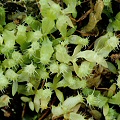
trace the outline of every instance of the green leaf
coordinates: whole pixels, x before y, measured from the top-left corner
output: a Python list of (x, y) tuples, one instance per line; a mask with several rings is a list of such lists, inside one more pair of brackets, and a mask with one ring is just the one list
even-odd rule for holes
[(40, 30), (41, 26), (41, 23), (37, 20), (33, 20), (30, 25), (30, 26), (34, 31), (39, 30)]
[(117, 92), (114, 96), (113, 95), (111, 99), (109, 99), (109, 103), (113, 104), (120, 105), (120, 92)]
[(0, 33), (4, 32), (3, 31), (3, 28), (1, 24), (0, 26)]
[(108, 116), (107, 115), (109, 111), (109, 105), (107, 104), (106, 103), (103, 107), (103, 112), (104, 116)]
[(62, 105), (63, 109), (67, 112), (69, 111), (78, 104), (82, 102), (83, 102), (83, 98), (82, 95), (78, 94), (77, 96), (71, 96), (66, 99), (63, 103)]
[(31, 100), (31, 98), (22, 96), (21, 99), (23, 102), (30, 102)]
[(27, 85), (18, 85), (18, 91), (17, 89), (18, 93), (18, 94), (22, 94), (27, 96), (30, 95), (34, 95), (36, 93), (33, 91), (27, 91), (26, 86)]
[(109, 7), (110, 6), (111, 8), (111, 0), (103, 0), (104, 4), (104, 5)]
[(119, 11), (115, 17), (116, 19), (120, 20), (120, 13)]
[(39, 2), (41, 6), (40, 10), (41, 8), (41, 13), (43, 17), (45, 17), (49, 18), (53, 20), (57, 19), (58, 17), (61, 13), (61, 9), (62, 9), (59, 4), (58, 4), (51, 0), (43, 0), (45, 1), (41, 0), (39, 1), (41, 2)]
[(0, 25), (2, 25), (2, 26), (6, 24), (5, 19), (5, 9), (2, 7), (0, 7)]
[(120, 25), (119, 27), (120, 23), (120, 13), (119, 11), (115, 17), (115, 19), (112, 23), (112, 25), (115, 31), (119, 31), (120, 29)]
[(109, 97), (109, 98), (113, 96), (116, 90), (116, 84), (114, 82), (110, 87), (108, 91), (107, 97)]
[(39, 79), (45, 79), (49, 78), (49, 73), (44, 66), (40, 66), (40, 69), (37, 69), (36, 71), (38, 74)]
[(3, 107), (8, 106), (8, 105), (10, 101), (10, 97), (7, 95), (5, 94), (1, 96), (0, 99), (0, 108)]
[(99, 51), (98, 50), (103, 48), (105, 46), (105, 42), (112, 36), (113, 36), (113, 33), (112, 32), (108, 32), (108, 33), (102, 36), (97, 39), (96, 40), (94, 46), (95, 51)]
[(67, 34), (67, 25), (69, 25), (69, 26), (74, 28), (73, 24), (69, 17), (65, 15), (60, 15), (58, 18), (57, 23), (56, 21), (56, 26), (57, 28), (60, 32), (63, 37), (65, 37)]
[(94, 96), (94, 94), (90, 94), (92, 95), (88, 95), (88, 97), (86, 99), (88, 104), (92, 106), (95, 106), (101, 108), (107, 103), (108, 99), (109, 98), (102, 96), (100, 93), (98, 96)]
[(73, 112), (70, 113), (70, 118), (68, 119), (73, 120), (86, 120), (83, 115), (78, 114)]
[(36, 112), (38, 113), (40, 108), (40, 102), (39, 98), (35, 96), (34, 99), (34, 107)]
[(116, 68), (111, 62), (107, 62), (108, 66), (108, 68), (112, 73), (116, 74), (117, 73), (117, 69)]
[(117, 85), (119, 89), (120, 87), (120, 72), (117, 79)]
[(67, 35), (68, 36), (72, 35), (75, 31), (76, 31), (77, 27), (76, 25), (75, 27), (68, 30)]
[(60, 15), (61, 9), (60, 5), (51, 0), (47, 1), (45, 1), (43, 2), (42, 0), (40, 1), (41, 9), (41, 13), (43, 17), (47, 17), (53, 20), (58, 19), (56, 18)]
[(65, 21), (63, 16), (60, 16), (57, 21), (56, 24), (57, 29), (58, 29), (63, 37), (65, 37), (67, 33), (67, 25), (66, 21)]
[(26, 43), (26, 37), (27, 39), (26, 34), (26, 26), (22, 25), (20, 25), (16, 28), (18, 29), (16, 36), (16, 42), (20, 45), (22, 46), (23, 45)]
[(77, 35), (70, 35), (72, 36), (68, 36), (70, 37), (68, 38), (71, 44), (75, 44), (84, 46), (88, 45), (89, 41), (88, 42), (88, 38), (83, 38)]
[(83, 78), (89, 75), (90, 75), (90, 74), (92, 71), (94, 66), (95, 66), (94, 62), (83, 61), (79, 67), (76, 63), (73, 63), (73, 65), (75, 72), (79, 78)]
[(78, 0), (63, 0), (67, 6), (67, 8), (63, 10), (63, 13), (66, 14), (73, 13), (74, 17), (78, 16), (77, 15), (76, 7), (78, 2)]
[(93, 90), (89, 88), (84, 88), (82, 92), (85, 96), (87, 96), (91, 94), (94, 94), (94, 96), (98, 96), (100, 93), (101, 92), (97, 90)]
[(94, 47), (95, 51), (99, 54), (98, 55), (104, 56), (102, 57), (107, 57), (111, 51), (115, 49), (115, 47), (116, 49), (119, 44), (119, 40), (115, 35), (114, 36), (112, 32), (108, 32), (108, 33), (100, 37), (95, 41)]
[(84, 50), (86, 51), (82, 51), (78, 53), (75, 57), (76, 58), (83, 58), (90, 62), (95, 62), (107, 68), (108, 67), (107, 63), (103, 57), (102, 56), (97, 54), (97, 52), (90, 50)]
[(34, 104), (31, 100), (29, 103), (30, 110), (31, 109), (33, 112), (34, 110)]
[(63, 0), (66, 5), (75, 4), (77, 3), (77, 0)]
[(108, 113), (105, 117), (106, 120), (116, 120), (116, 119), (118, 116), (118, 114), (115, 109), (111, 108), (110, 107)]
[(17, 81), (13, 81), (12, 90), (12, 95), (14, 96), (16, 94), (18, 87), (18, 82)]
[(53, 118), (56, 117), (60, 116), (64, 114), (64, 112), (61, 106), (57, 106), (57, 107), (53, 105), (52, 106), (52, 110)]
[(69, 56), (65, 47), (59, 44), (59, 45), (56, 46), (56, 58), (59, 62), (68, 63), (70, 60), (70, 56)]
[(50, 59), (54, 51), (53, 47), (52, 46), (52, 42), (47, 38), (43, 40), (45, 41), (42, 42), (42, 46), (40, 50), (40, 59), (41, 63), (46, 64), (48, 64), (50, 61)]
[(119, 26), (120, 24), (120, 20), (116, 19), (117, 20), (113, 21), (112, 25), (115, 31), (119, 31), (120, 30), (120, 26)]
[(74, 84), (73, 85), (69, 85), (67, 86), (74, 90), (75, 89), (85, 88), (87, 84), (86, 81), (87, 80), (81, 80), (78, 78), (74, 78), (75, 80), (74, 79)]
[(3, 43), (3, 37), (0, 36), (0, 45), (4, 44)]
[(102, 36), (101, 36), (97, 39), (96, 40), (94, 46), (95, 51), (98, 51), (104, 47), (105, 47), (105, 43), (112, 35), (113, 37), (113, 33), (112, 32), (108, 32), (108, 33)]
[(120, 120), (120, 113), (117, 118), (117, 120)]
[(47, 17), (46, 17), (42, 19), (42, 33), (45, 34), (45, 35), (50, 33), (53, 28), (54, 28), (55, 24), (54, 20), (51, 19)]
[[(37, 90), (37, 91), (35, 95), (37, 96), (34, 98), (38, 98), (35, 100), (39, 99), (40, 103), (40, 106), (42, 110), (47, 109), (48, 106), (47, 106), (51, 98), (51, 95), (52, 93), (50, 89), (46, 89), (42, 90), (44, 89), (41, 89)], [(37, 104), (36, 103), (36, 105), (37, 105)], [(37, 109), (38, 109), (38, 108), (37, 107)]]
[(60, 102), (63, 102), (64, 100), (64, 98), (63, 94), (60, 90), (56, 89), (55, 91), (56, 95)]
[(70, 27), (74, 28), (74, 26), (71, 20), (68, 16), (64, 16), (64, 21), (65, 19), (67, 23)]
[(25, 22), (35, 31), (36, 30), (40, 30), (41, 24), (41, 22), (37, 20), (33, 19), (35, 18), (31, 16), (27, 16), (25, 19)]
[(12, 22), (11, 22), (7, 24), (4, 28), (10, 31), (15, 29), (16, 28), (16, 24)]
[(25, 19), (25, 21), (28, 25), (31, 24), (34, 19), (32, 16), (27, 16)]
[(8, 30), (4, 30), (3, 33), (3, 37), (5, 44), (8, 44), (10, 40), (10, 44), (15, 45), (15, 38), (16, 40), (15, 31), (14, 30), (10, 31)]
[(38, 41), (42, 36), (42, 35), (41, 31), (38, 30), (34, 32), (32, 31), (30, 31), (26, 33), (27, 39), (26, 41), (29, 42)]
[(118, 58), (116, 61), (119, 71), (120, 69), (120, 60)]

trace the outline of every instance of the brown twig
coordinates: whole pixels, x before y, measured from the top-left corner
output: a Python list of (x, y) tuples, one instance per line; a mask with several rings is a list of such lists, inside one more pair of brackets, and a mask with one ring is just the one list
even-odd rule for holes
[(90, 50), (94, 44), (94, 42), (91, 44), (90, 45), (88, 48), (88, 50)]
[(92, 13), (92, 9), (89, 10), (76, 21), (77, 22), (79, 22), (85, 19), (90, 13), (91, 11)]
[(95, 88), (98, 90), (107, 90), (108, 91), (110, 89), (106, 88)]
[(43, 120), (49, 113), (51, 109), (49, 107), (46, 111), (38, 120)]
[(77, 20), (72, 17), (70, 17), (71, 20), (75, 22), (79, 22), (85, 19), (89, 14), (92, 10), (91, 8), (90, 10), (89, 10)]
[(23, 120), (23, 118), (25, 114), (26, 103), (24, 103), (22, 114), (22, 120)]

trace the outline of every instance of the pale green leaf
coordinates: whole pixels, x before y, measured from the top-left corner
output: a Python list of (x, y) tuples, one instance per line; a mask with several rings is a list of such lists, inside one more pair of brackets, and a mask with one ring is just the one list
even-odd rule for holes
[(107, 104), (106, 103), (103, 107), (103, 113), (105, 117), (108, 113), (109, 111), (109, 105)]
[(50, 61), (50, 59), (54, 51), (53, 47), (52, 46), (52, 42), (47, 38), (43, 40), (45, 41), (42, 42), (42, 46), (40, 50), (40, 59), (41, 63), (46, 64), (48, 64)]
[(12, 95), (14, 96), (16, 93), (18, 89), (18, 82), (17, 81), (13, 81), (12, 88)]
[(88, 104), (92, 106), (95, 106), (101, 108), (108, 102), (108, 98), (103, 96), (100, 94), (98, 96), (94, 96), (92, 93), (90, 96), (89, 94), (87, 98), (86, 99)]
[(14, 45), (15, 43), (15, 41), (16, 37), (14, 32), (16, 31), (13, 30), (11, 31), (5, 30), (3, 32), (3, 37), (5, 44), (8, 44), (10, 40), (10, 44)]
[(53, 105), (52, 106), (52, 110), (53, 118), (56, 117), (58, 117), (64, 114), (64, 112), (61, 106), (57, 106), (57, 107)]
[(22, 25), (20, 25), (16, 28), (18, 29), (16, 37), (16, 42), (21, 45), (25, 44), (27, 36), (26, 38), (26, 26)]
[(88, 45), (89, 42), (87, 38), (83, 38), (77, 35), (71, 35), (70, 37), (69, 35), (69, 40), (71, 44), (75, 44), (84, 46)]
[(57, 21), (56, 24), (57, 29), (60, 31), (61, 35), (65, 37), (67, 33), (67, 25), (66, 21), (65, 21), (63, 16), (60, 16)]
[(59, 44), (59, 45), (56, 46), (56, 59), (61, 62), (66, 63), (68, 63), (70, 60), (70, 56), (69, 56), (65, 47)]
[(71, 96), (64, 101), (62, 105), (64, 110), (66, 111), (70, 111), (70, 109), (71, 109), (77, 105), (79, 103), (83, 102), (83, 98), (82, 95), (78, 94), (77, 96)]
[(64, 100), (64, 98), (63, 94), (60, 90), (56, 89), (55, 91), (56, 95), (60, 102), (63, 102)]
[(119, 89), (120, 87), (120, 72), (117, 79), (117, 85)]
[(117, 92), (110, 100), (109, 98), (109, 103), (113, 104), (120, 105), (120, 92)]
[(107, 63), (103, 57), (97, 54), (97, 52), (90, 50), (85, 50), (87, 51), (82, 51), (78, 53), (75, 57), (76, 58), (83, 58), (90, 62), (95, 62), (107, 68), (108, 67)]
[(85, 120), (84, 116), (80, 115), (82, 114), (76, 114), (78, 113), (71, 112), (70, 114), (70, 118), (68, 119), (73, 120)]
[(76, 7), (78, 3), (78, 0), (63, 0), (67, 6), (67, 8), (63, 10), (63, 13), (66, 14), (73, 13), (73, 14), (75, 18), (77, 14)]
[(72, 85), (68, 85), (68, 87), (70, 87), (72, 89), (76, 89), (85, 88), (87, 84), (86, 81), (87, 80), (81, 80), (78, 78), (75, 79), (74, 77), (75, 81), (73, 82), (76, 82)]
[(69, 26), (73, 28), (74, 28), (74, 26), (71, 20), (68, 16), (65, 16), (65, 19)]
[(67, 33), (67, 25), (72, 26), (70, 27), (74, 27), (72, 22), (68, 16), (64, 15), (60, 15), (58, 18), (57, 23), (56, 21), (56, 26), (59, 31), (60, 31), (61, 35), (65, 37)]
[(39, 98), (35, 96), (34, 101), (34, 107), (36, 112), (38, 113), (40, 108), (40, 102)]
[(30, 110), (31, 109), (33, 112), (34, 110), (34, 104), (31, 100), (29, 103)]
[(7, 25), (3, 28), (9, 30), (10, 31), (15, 29), (16, 28), (16, 24), (12, 22), (11, 22), (7, 24), (5, 24)]
[(8, 105), (10, 101), (10, 97), (7, 95), (5, 94), (1, 96), (0, 99), (0, 108), (3, 107), (8, 106)]
[(21, 100), (24, 102), (30, 102), (31, 100), (31, 98), (23, 96), (22, 95)]
[(47, 17), (46, 17), (42, 19), (42, 33), (45, 34), (49, 34), (53, 28), (54, 28), (55, 24), (54, 20), (51, 19)]

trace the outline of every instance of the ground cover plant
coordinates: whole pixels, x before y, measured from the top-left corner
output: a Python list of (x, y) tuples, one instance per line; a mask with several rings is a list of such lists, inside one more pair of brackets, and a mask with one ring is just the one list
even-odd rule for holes
[(120, 33), (119, 35), (120, 27), (120, 0), (21, 0), (19, 1), (5, 0), (0, 1), (0, 92), (0, 120), (74, 120), (120, 120), (120, 52), (119, 41)]

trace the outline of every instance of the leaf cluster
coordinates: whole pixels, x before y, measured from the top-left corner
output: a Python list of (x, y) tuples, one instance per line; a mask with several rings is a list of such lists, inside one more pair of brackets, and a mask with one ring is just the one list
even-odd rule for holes
[[(111, 52), (119, 48), (119, 39), (116, 35), (115, 32), (119, 30), (120, 14), (117, 14), (114, 21), (109, 24), (105, 34), (95, 39), (94, 45), (92, 49), (88, 47), (91, 41), (89, 37), (85, 37), (81, 35), (76, 34), (77, 28), (77, 24), (75, 21), (78, 13), (76, 7), (82, 6), (81, 1), (77, 0), (63, 0), (62, 5), (52, 0), (39, 0), (37, 4), (40, 10), (41, 19), (37, 19), (30, 15), (26, 15), (23, 19), (21, 23), (12, 22), (6, 23), (5, 18), (5, 8), (1, 7), (0, 8), (0, 56), (4, 56), (0, 63), (0, 89), (3, 93), (3, 94), (0, 98), (0, 107), (8, 106), (10, 103), (10, 97), (4, 93), (4, 90), (11, 86), (12, 98), (17, 94), (21, 95), (21, 99), (24, 103), (28, 103), (30, 109), (38, 113), (49, 108), (51, 109), (52, 117), (54, 119), (61, 117), (65, 119), (73, 120), (73, 118), (77, 120), (85, 120), (95, 118), (99, 120), (104, 116), (106, 120), (119, 119), (120, 114), (116, 110), (110, 107), (115, 105), (119, 106), (120, 104), (119, 100), (120, 96), (119, 87), (120, 89), (120, 61), (118, 56), (114, 61), (116, 66), (111, 62), (107, 61)], [(104, 6), (110, 5), (106, 2), (101, 0), (96, 0), (95, 4), (92, 3), (93, 7), (91, 8), (93, 9), (89, 15), (89, 20), (86, 26), (82, 27), (81, 30), (82, 33), (87, 34), (93, 32), (96, 28), (98, 23), (102, 18), (101, 16), (103, 12)], [(110, 86), (105, 86), (106, 88), (100, 88), (104, 82), (107, 78), (103, 77), (108, 74), (107, 73), (111, 75), (108, 79)], [(89, 114), (79, 111), (82, 109), (87, 109), (92, 116), (92, 118)], [(50, 102), (53, 101), (53, 97), (57, 98), (58, 105)], [(73, 92), (72, 96), (68, 90), (69, 96), (65, 92), (68, 88)], [(117, 81), (115, 78), (111, 79), (112, 74), (117, 76)], [(54, 35), (57, 31), (60, 35), (54, 36)], [(76, 46), (73, 49), (72, 46)], [(103, 93), (102, 89), (105, 91)], [(98, 115), (100, 117), (95, 117)]]

